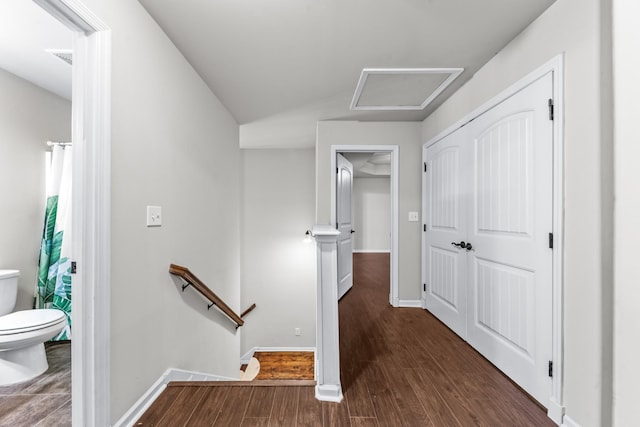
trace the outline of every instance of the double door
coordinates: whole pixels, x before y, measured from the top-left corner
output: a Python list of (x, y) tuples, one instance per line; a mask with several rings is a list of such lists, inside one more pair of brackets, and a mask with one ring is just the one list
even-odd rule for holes
[(553, 126), (549, 116), (548, 103), (552, 95), (552, 78), (550, 73), (512, 96), (443, 139), (425, 149), (425, 229), (423, 263), (426, 288), (424, 295), (425, 307), (546, 407), (551, 395), (551, 379), (548, 372), (552, 351), (552, 250), (550, 243), (552, 228), (552, 202)]

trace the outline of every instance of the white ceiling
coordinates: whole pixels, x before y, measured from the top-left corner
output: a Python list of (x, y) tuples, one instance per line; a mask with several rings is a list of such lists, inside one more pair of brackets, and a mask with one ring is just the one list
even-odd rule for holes
[(72, 32), (30, 0), (0, 0), (0, 67), (66, 99), (71, 99), (71, 66), (60, 59), (45, 51), (45, 49), (70, 51), (72, 46)]
[[(246, 0), (139, 0), (234, 116), (240, 125), (240, 143), (242, 147), (314, 146), (317, 120), (422, 120), (467, 80), (485, 63), (548, 7), (553, 0)], [(466, 70), (454, 83), (423, 111), (381, 112), (350, 111), (349, 105), (363, 68), (433, 68), (462, 67)]]
[[(516, 35), (555, 1), (553, 0), (226, 0), (139, 0), (159, 24), (240, 124), (240, 146), (244, 148), (277, 147), (312, 147), (315, 142), (317, 120), (389, 120), (412, 121), (424, 119)], [(0, 0), (0, 67), (68, 99), (71, 95), (71, 66), (47, 53), (45, 49), (71, 49), (71, 32), (29, 0)], [(462, 67), (466, 70), (439, 96), (422, 111), (352, 111), (349, 107), (363, 68), (439, 68)]]

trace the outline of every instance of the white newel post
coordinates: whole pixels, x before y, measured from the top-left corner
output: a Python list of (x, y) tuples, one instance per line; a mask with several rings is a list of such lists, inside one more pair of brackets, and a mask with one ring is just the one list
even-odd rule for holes
[(316, 351), (317, 375), (316, 398), (323, 401), (340, 402), (343, 398), (340, 380), (339, 345), (338, 306), (337, 261), (337, 240), (340, 232), (331, 226), (316, 225), (311, 232), (317, 243), (317, 318)]

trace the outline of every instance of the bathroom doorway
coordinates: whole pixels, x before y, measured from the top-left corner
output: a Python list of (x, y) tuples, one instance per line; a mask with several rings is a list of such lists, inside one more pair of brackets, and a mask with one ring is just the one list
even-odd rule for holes
[[(66, 325), (58, 337), (58, 341), (45, 343), (48, 370), (35, 378), (0, 388), (3, 403), (17, 402), (16, 410), (0, 411), (0, 425), (20, 425), (27, 420), (46, 424), (58, 422), (71, 424), (71, 366), (70, 291), (63, 297), (64, 287), (55, 284), (60, 269), (50, 268), (57, 261), (60, 247), (50, 250), (55, 245), (45, 244), (48, 253), (41, 258), (43, 230), (45, 221), (47, 156), (51, 149), (46, 140), (72, 141), (72, 77), (71, 54), (73, 33), (33, 2), (20, 0), (4, 0), (0, 5), (0, 38), (12, 42), (0, 44), (0, 91), (3, 95), (0, 101), (0, 137), (2, 152), (0, 159), (0, 232), (3, 237), (0, 247), (0, 268), (20, 270), (14, 311), (32, 310), (37, 305), (36, 298), (39, 280), (39, 270), (44, 273), (44, 284), (53, 275), (48, 284), (51, 291), (46, 307), (68, 306)], [(62, 210), (70, 210), (71, 206), (63, 201), (57, 210), (62, 220)], [(38, 319), (37, 315), (26, 322), (31, 328), (41, 324), (28, 322)], [(71, 178), (70, 169), (71, 163), (67, 163), (66, 181)], [(64, 252), (70, 252), (70, 239), (66, 239)], [(62, 232), (55, 241), (62, 243)], [(22, 366), (23, 371), (28, 372), (30, 367)], [(54, 215), (49, 215), (50, 220), (55, 221)], [(57, 295), (54, 303), (54, 289)]]
[[(73, 176), (75, 181), (72, 206), (73, 218), (72, 258), (77, 264), (77, 271), (74, 277), (74, 338), (72, 344), (72, 377), (73, 425), (109, 425), (110, 396), (109, 391), (109, 323), (110, 221), (109, 217), (110, 205), (110, 68), (111, 39), (109, 28), (79, 0), (35, 0), (33, 1), (72, 32), (73, 65), (71, 127), (71, 140), (74, 144)], [(10, 27), (22, 26), (35, 35), (43, 30), (43, 19), (18, 23)], [(8, 12), (1, 15), (14, 19), (14, 4), (4, 0), (0, 6)], [(40, 144), (56, 136), (48, 134), (40, 138)], [(42, 213), (33, 214), (41, 227)], [(8, 96), (3, 98), (8, 105), (15, 100)], [(14, 42), (16, 37), (2, 38)], [(31, 34), (21, 36), (26, 40)], [(15, 0), (19, 3), (33, 3)], [(38, 246), (39, 236), (34, 245)]]

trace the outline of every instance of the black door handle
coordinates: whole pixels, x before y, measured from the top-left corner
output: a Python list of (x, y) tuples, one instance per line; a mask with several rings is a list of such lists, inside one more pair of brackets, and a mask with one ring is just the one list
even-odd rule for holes
[(354, 232), (355, 234), (355, 230), (354, 230), (349, 231), (353, 234)]
[(472, 250), (473, 247), (471, 243), (460, 241), (460, 243), (452, 242), (451, 244), (458, 247), (462, 249), (466, 249), (468, 251)]

